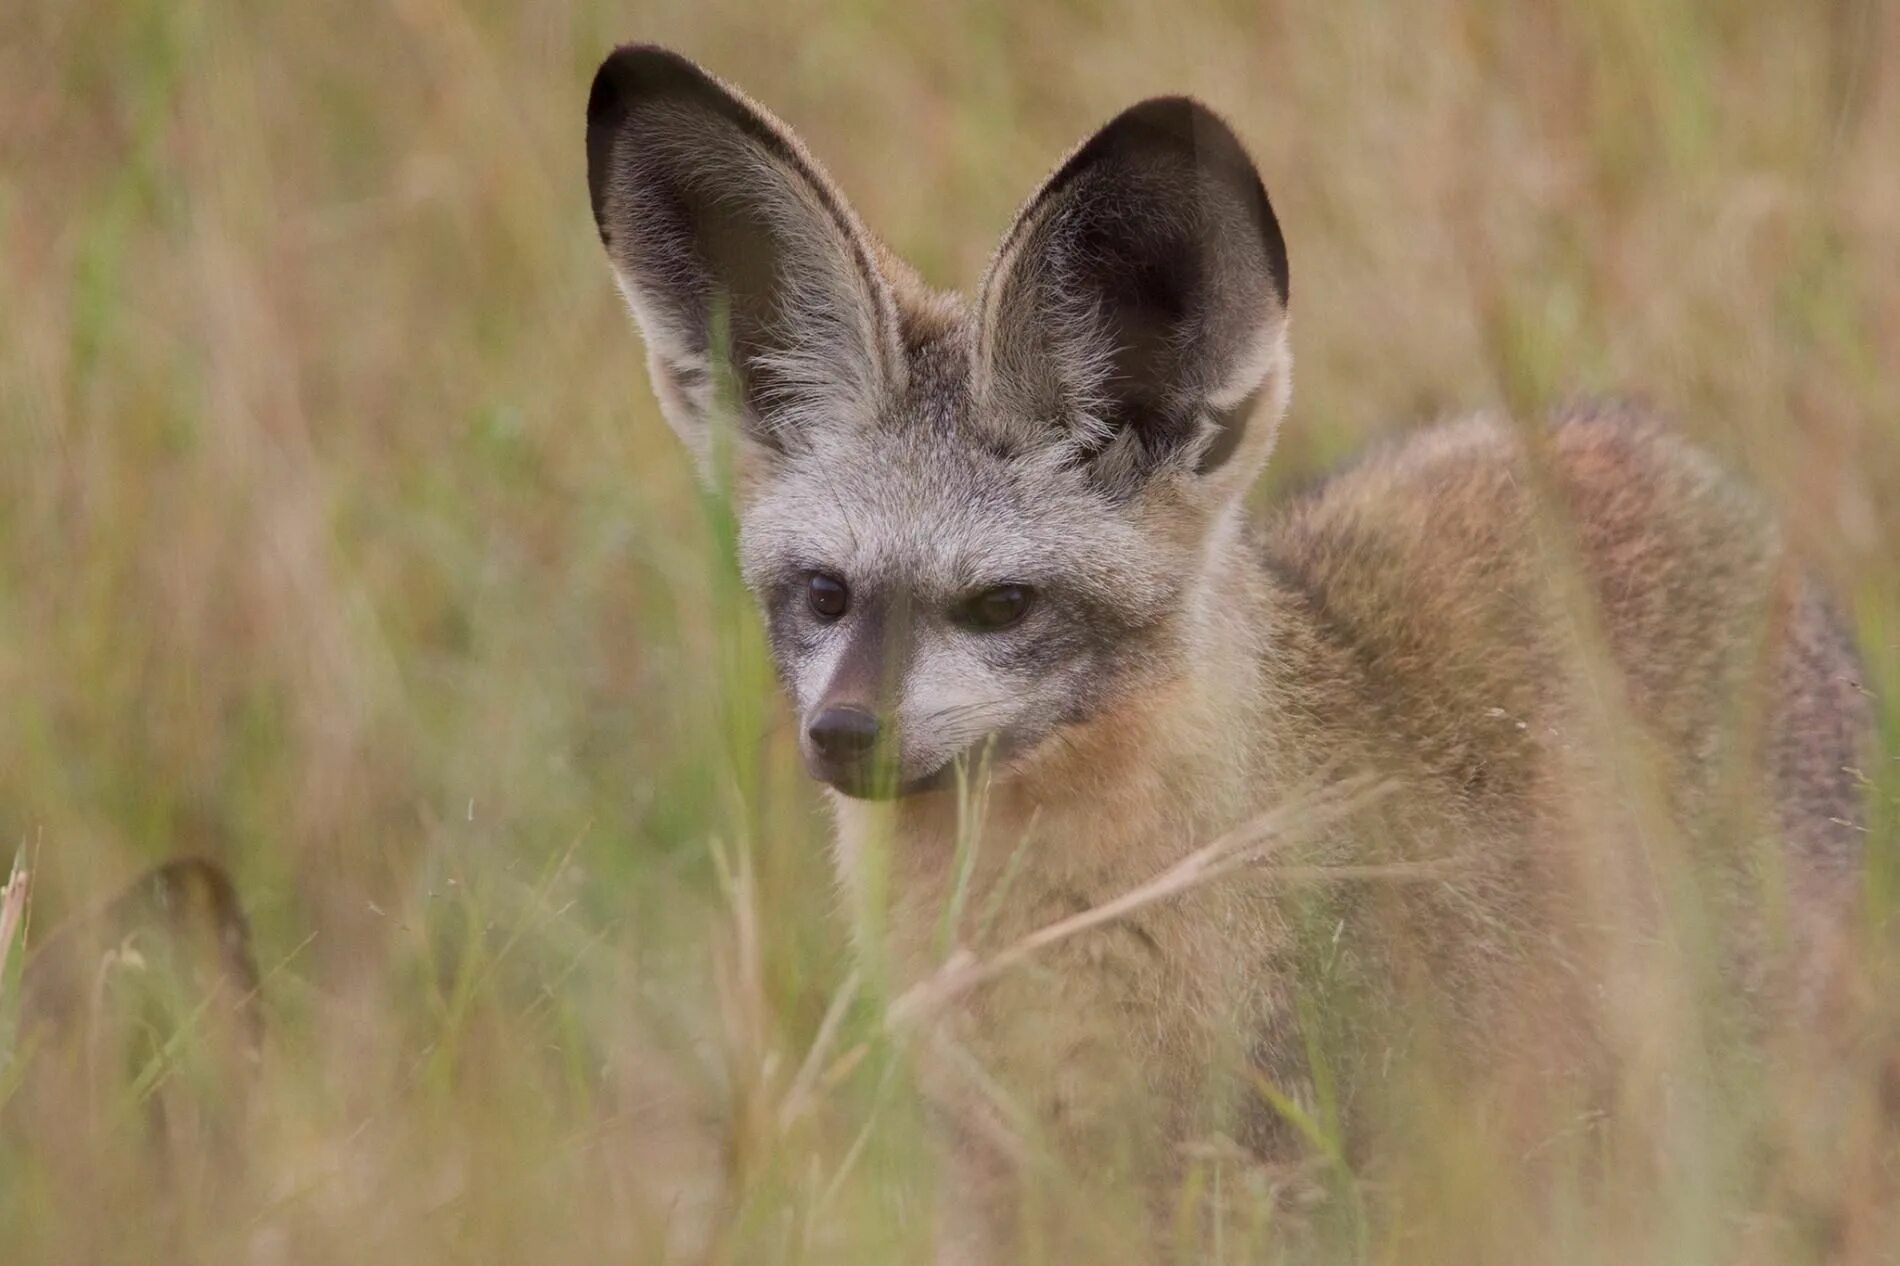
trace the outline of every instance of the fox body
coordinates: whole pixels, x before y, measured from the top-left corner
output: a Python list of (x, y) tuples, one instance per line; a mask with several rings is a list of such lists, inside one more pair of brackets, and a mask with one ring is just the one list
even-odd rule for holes
[[(1025, 1134), (1082, 1178), (1164, 1179), (1193, 1140), (1222, 1132), (1270, 1153), (1288, 1144), (1284, 1120), (1235, 1111), (1254, 1079), (1300, 1101), (1332, 996), (1430, 1002), (1444, 1020), (1429, 1055), (1474, 1084), (1608, 1076), (1605, 1052), (1653, 1018), (1617, 981), (1648, 977), (1664, 947), (1670, 875), (1651, 838), (1661, 825), (1686, 842), (1743, 989), (1801, 999), (1819, 990), (1857, 872), (1855, 763), (1869, 723), (1851, 647), (1759, 504), (1685, 443), (1632, 409), (1581, 409), (1534, 428), (1483, 416), (1440, 425), (1373, 454), (1255, 525), (1242, 504), (1270, 452), (1290, 391), (1287, 250), (1260, 179), (1233, 131), (1199, 103), (1175, 97), (1134, 105), (1075, 151), (1025, 207), (971, 298), (931, 292), (872, 238), (789, 130), (677, 54), (629, 45), (605, 61), (588, 104), (589, 191), (610, 262), (644, 336), (662, 410), (707, 470), (727, 466), (738, 511), (742, 572), (759, 601), (812, 772), (832, 789), (841, 879), (887, 936), (899, 982), (926, 979), (956, 946), (980, 955), (1125, 893), (1241, 823), (1345, 774), (1373, 778), (1383, 793), (1289, 846), (1305, 883), (1257, 865), (1110, 920), (955, 998), (934, 1048), (984, 1069), (982, 1094), (943, 1075), (957, 1199), (946, 1257), (989, 1261), (1020, 1231)], [(1329, 1078), (1370, 1112), (1379, 1068), (1428, 1053), (1399, 1007), (1358, 1007)], [(1767, 874), (1787, 900), (1759, 900)]]

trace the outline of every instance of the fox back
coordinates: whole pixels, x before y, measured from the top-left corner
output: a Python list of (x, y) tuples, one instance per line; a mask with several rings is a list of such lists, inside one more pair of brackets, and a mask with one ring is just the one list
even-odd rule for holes
[[(836, 809), (838, 871), (903, 984), (944, 978), (947, 955), (978, 962), (1058, 926), (1025, 969), (974, 974), (949, 1000), (925, 1047), (951, 1155), (944, 1260), (997, 1261), (1022, 1233), (1026, 1157), (1046, 1155), (1080, 1193), (1128, 1180), (1162, 1193), (1191, 1141), (1219, 1134), (1270, 1157), (1299, 1149), (1285, 1106), (1313, 1099), (1319, 1051), (1363, 1118), (1380, 1116), (1379, 1068), (1425, 1061), (1495, 1102), (1556, 1080), (1626, 1101), (1628, 1040), (1655, 1022), (1651, 981), (1687, 971), (1661, 935), (1691, 874), (1720, 918), (1721, 969), (1740, 997), (1809, 1009), (1824, 992), (1857, 872), (1857, 765), (1870, 723), (1850, 644), (1760, 504), (1674, 435), (1633, 409), (1573, 409), (1546, 426), (1465, 418), (1373, 454), (1255, 525), (1242, 504), (1271, 453), (1290, 390), (1288, 251), (1264, 187), (1235, 132), (1196, 101), (1166, 97), (1131, 106), (1073, 152), (1025, 205), (971, 296), (933, 292), (878, 243), (785, 125), (681, 56), (629, 45), (602, 64), (588, 106), (591, 205), (615, 276), (643, 335), (661, 409), (709, 479), (729, 482), (740, 522), (740, 565), (761, 609), (806, 760)], [(1142, 1256), (1153, 1204), (1121, 1215), (1087, 1200), (1040, 1214), (1100, 1261)], [(1275, 844), (1196, 882), (1191, 864), (1277, 809)], [(1281, 1111), (1243, 1110), (1261, 1082)]]

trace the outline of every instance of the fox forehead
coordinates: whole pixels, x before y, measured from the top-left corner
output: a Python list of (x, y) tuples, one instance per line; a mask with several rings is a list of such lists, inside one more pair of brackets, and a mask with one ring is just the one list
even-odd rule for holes
[(778, 458), (779, 468), (741, 515), (741, 558), (749, 582), (762, 589), (806, 570), (835, 571), (857, 586), (885, 586), (923, 593), (949, 593), (1004, 582), (1073, 586), (1105, 594), (1142, 585), (1147, 556), (1156, 552), (1137, 522), (1061, 467), (1036, 455), (1009, 457), (992, 453), (959, 432), (920, 427), (870, 427), (827, 437), (807, 450)]
[(997, 441), (1009, 428), (986, 416), (972, 386), (967, 307), (942, 294), (931, 307), (906, 313), (915, 319), (903, 383), (871, 414), (807, 432), (804, 443), (772, 458), (770, 474), (741, 514), (741, 562), (750, 585), (761, 592), (805, 570), (834, 571), (859, 588), (879, 587), (942, 598), (1005, 581), (1076, 590), (1098, 599), (1132, 603), (1166, 582), (1159, 574), (1175, 562), (1136, 509), (1109, 498), (1059, 447), (1013, 446)]

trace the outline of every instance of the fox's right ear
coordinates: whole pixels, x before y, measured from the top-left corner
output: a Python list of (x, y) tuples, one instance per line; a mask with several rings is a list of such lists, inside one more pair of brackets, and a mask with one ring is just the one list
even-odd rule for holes
[(784, 451), (800, 444), (808, 427), (867, 418), (901, 369), (893, 301), (873, 246), (849, 208), (784, 126), (688, 60), (660, 47), (628, 45), (609, 55), (595, 76), (588, 107), (588, 174), (593, 213), (614, 272), (649, 348), (655, 390), (667, 419), (705, 465), (713, 427), (730, 423), (749, 445)]

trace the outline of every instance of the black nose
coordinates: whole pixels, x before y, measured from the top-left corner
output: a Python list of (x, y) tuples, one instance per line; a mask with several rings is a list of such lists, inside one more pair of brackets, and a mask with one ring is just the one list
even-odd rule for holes
[(826, 760), (842, 763), (856, 761), (868, 755), (878, 742), (879, 726), (877, 718), (869, 712), (855, 707), (834, 706), (822, 710), (810, 724), (809, 736), (815, 748)]

